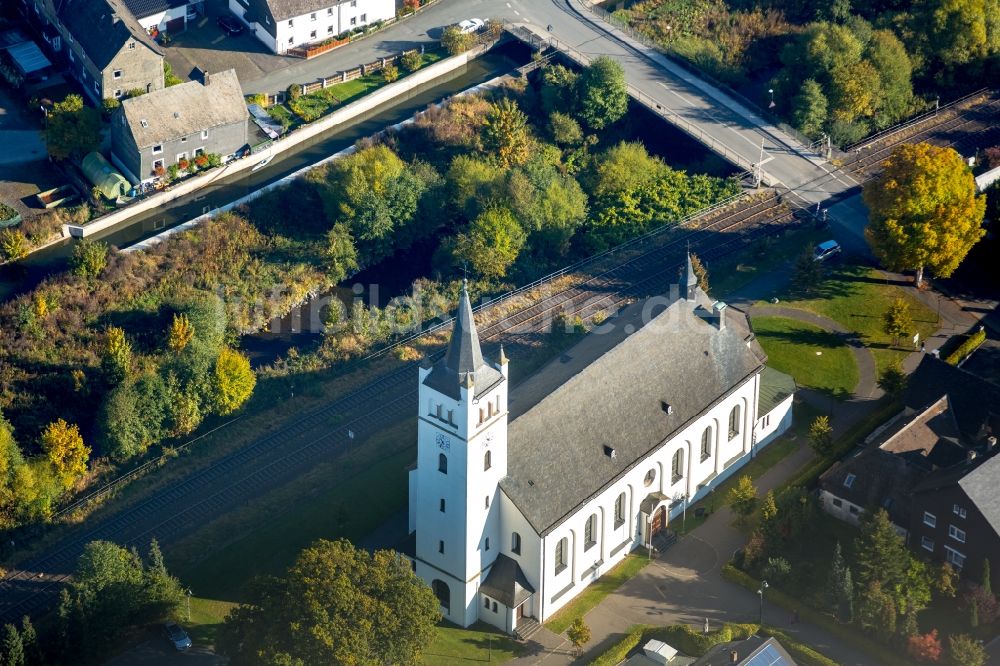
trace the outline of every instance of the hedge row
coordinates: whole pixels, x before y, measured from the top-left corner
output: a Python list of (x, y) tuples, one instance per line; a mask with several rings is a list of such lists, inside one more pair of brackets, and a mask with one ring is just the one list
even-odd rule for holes
[[(624, 638), (593, 661), (591, 666), (614, 666), (624, 660), (632, 650), (651, 639), (662, 640), (688, 656), (701, 656), (717, 644), (748, 638), (757, 632), (758, 624), (730, 624), (726, 623), (719, 629), (706, 634), (688, 625), (671, 625), (664, 627), (657, 627), (649, 625), (634, 625)], [(817, 662), (817, 666), (826, 666)]]
[(838, 662), (834, 661), (805, 644), (798, 641), (782, 631), (765, 625), (760, 631), (761, 635), (777, 639), (790, 655), (802, 666), (839, 666)]
[[(883, 645), (870, 639), (851, 626), (842, 624), (830, 616), (802, 603), (797, 599), (771, 586), (767, 594), (768, 600), (788, 610), (795, 611), (805, 620), (818, 626), (854, 648), (875, 657), (878, 663), (890, 666), (912, 666), (912, 662)], [(722, 570), (723, 578), (754, 592), (759, 589), (759, 582), (730, 563), (725, 565)]]
[(970, 354), (984, 342), (986, 338), (986, 332), (984, 328), (980, 328), (978, 331), (970, 335), (951, 353), (945, 359), (946, 362), (953, 365), (958, 365), (964, 358)]

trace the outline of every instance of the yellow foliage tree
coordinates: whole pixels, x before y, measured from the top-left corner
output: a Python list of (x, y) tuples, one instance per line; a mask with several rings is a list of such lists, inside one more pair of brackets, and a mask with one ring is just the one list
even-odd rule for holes
[(251, 396), (255, 386), (256, 378), (250, 366), (249, 359), (243, 354), (225, 346), (221, 351), (215, 366), (216, 408), (219, 414), (226, 415), (233, 413)]
[(505, 98), (498, 103), (491, 105), (484, 127), (484, 145), (496, 153), (500, 166), (506, 168), (523, 164), (530, 157), (531, 138), (529, 132), (526, 114), (518, 107), (517, 103), (508, 98)]
[(863, 198), (869, 210), (869, 224), (865, 234), (874, 252), (883, 264), (893, 270), (915, 269), (917, 287), (922, 283), (924, 269), (928, 268), (940, 277), (948, 277), (953, 273), (972, 247), (986, 233), (982, 226), (986, 206), (985, 196), (977, 196), (974, 177), (957, 152), (950, 148), (941, 148), (925, 143), (899, 145), (884, 163), (882, 173), (864, 186)]
[(91, 449), (85, 445), (77, 425), (68, 423), (61, 418), (47, 426), (41, 437), (42, 448), (45, 452), (64, 485), (68, 488), (78, 479), (86, 473), (88, 461)]
[(168, 334), (168, 348), (175, 353), (181, 352), (190, 342), (194, 335), (194, 328), (186, 314), (174, 314), (173, 319)]

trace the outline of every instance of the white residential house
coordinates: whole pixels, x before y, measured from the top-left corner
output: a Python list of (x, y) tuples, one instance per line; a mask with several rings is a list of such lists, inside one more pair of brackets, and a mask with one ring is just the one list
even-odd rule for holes
[(291, 48), (317, 43), (370, 24), (395, 17), (396, 7), (395, 0), (227, 0), (231, 12), (246, 24), (257, 38), (276, 54), (282, 54)]
[(647, 300), (648, 322), (635, 332), (621, 325), (606, 338), (593, 332), (566, 354), (586, 365), (556, 361), (515, 388), (509, 389), (509, 362), (501, 348), (495, 363), (483, 358), (468, 293), (464, 289), (445, 358), (419, 370), (418, 459), (409, 474), (409, 538), (400, 550), (413, 561), (415, 572), (432, 586), (447, 620), (467, 627), (479, 619), (512, 633), (544, 621), (639, 546), (656, 543), (692, 502), (707, 494), (790, 426), (794, 381), (770, 369), (745, 315), (709, 298), (698, 286), (689, 260), (683, 294)]

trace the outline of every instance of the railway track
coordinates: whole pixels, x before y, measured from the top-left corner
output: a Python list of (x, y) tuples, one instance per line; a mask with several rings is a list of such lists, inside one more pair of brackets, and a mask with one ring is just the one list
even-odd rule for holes
[(993, 91), (985, 94), (986, 98), (984, 102), (956, 110), (955, 115), (943, 117), (933, 116), (913, 128), (913, 132), (901, 132), (857, 148), (845, 160), (842, 167), (866, 180), (876, 174), (880, 165), (899, 144), (924, 141), (943, 147), (954, 147), (960, 154), (968, 156), (980, 149), (1000, 144), (1000, 91)]
[[(337, 400), (309, 412), (293, 422), (195, 472), (178, 483), (88, 529), (82, 529), (68, 537), (61, 546), (30, 562), (0, 581), (0, 618), (6, 623), (26, 614), (32, 615), (52, 605), (87, 541), (102, 539), (143, 547), (153, 535), (166, 545), (251, 498), (261, 494), (328, 457), (341, 452), (412, 413), (416, 405), (416, 362), (398, 369)], [(599, 308), (611, 312), (630, 300), (662, 291), (676, 279), (687, 245), (706, 258), (717, 258), (777, 228), (786, 228), (794, 213), (771, 191), (746, 205), (735, 204), (685, 226), (668, 231), (670, 237), (576, 285), (563, 289), (493, 324), (481, 328), (481, 337), (491, 348), (515, 342), (527, 334), (546, 329), (557, 314), (592, 316)], [(380, 406), (378, 419), (373, 419), (367, 408), (377, 399)]]

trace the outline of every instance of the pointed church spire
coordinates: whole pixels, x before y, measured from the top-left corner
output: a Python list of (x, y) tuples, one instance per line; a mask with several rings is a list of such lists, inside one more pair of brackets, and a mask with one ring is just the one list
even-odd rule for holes
[(686, 265), (685, 296), (686, 300), (693, 301), (696, 299), (696, 292), (698, 284), (698, 279), (693, 267), (690, 250), (688, 250), (686, 258)]
[(463, 279), (460, 300), (449, 345), (444, 359), (446, 368), (460, 376), (467, 375), (469, 380), (474, 381), (475, 372), (484, 364), (477, 331), (475, 325), (471, 303), (467, 288), (467, 280)]
[(502, 343), (501, 343), (499, 351), (498, 363), (502, 366), (507, 365), (509, 361), (506, 356), (504, 348)]

